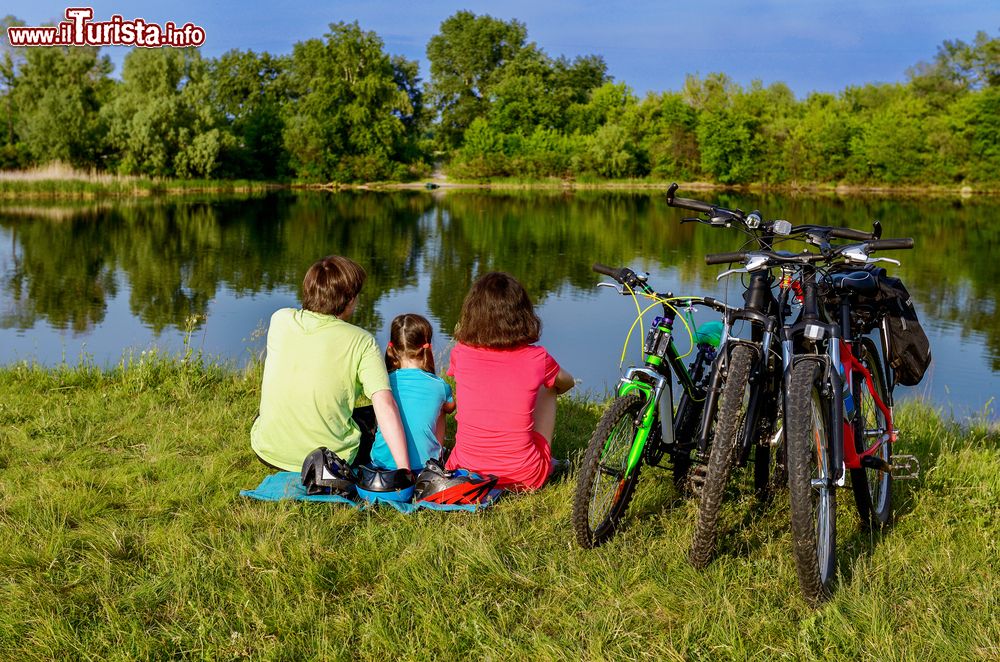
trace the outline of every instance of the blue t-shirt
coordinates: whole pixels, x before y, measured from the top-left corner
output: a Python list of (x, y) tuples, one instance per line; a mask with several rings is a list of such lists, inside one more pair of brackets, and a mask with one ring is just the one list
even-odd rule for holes
[[(443, 405), (453, 401), (452, 389), (445, 381), (435, 375), (418, 368), (401, 368), (389, 373), (390, 386), (397, 404), (406, 435), (411, 469), (417, 471), (423, 468), (429, 458), (441, 458), (441, 445), (435, 434), (437, 422)], [(371, 454), (372, 464), (379, 467), (391, 469), (397, 468), (383, 435), (379, 430), (376, 435)]]

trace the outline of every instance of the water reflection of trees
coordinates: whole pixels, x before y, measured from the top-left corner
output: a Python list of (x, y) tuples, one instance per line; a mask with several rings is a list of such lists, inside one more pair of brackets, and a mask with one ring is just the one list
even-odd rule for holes
[[(373, 330), (385, 326), (375, 313), (376, 304), (393, 291), (415, 285), (421, 272), (429, 275), (428, 307), (446, 331), (455, 325), (464, 295), (475, 276), (497, 268), (516, 274), (539, 303), (564, 287), (589, 288), (597, 281), (589, 266), (594, 262), (676, 268), (685, 290), (714, 289), (718, 268), (704, 266), (703, 254), (741, 248), (739, 233), (678, 222), (685, 213), (669, 208), (661, 194), (598, 193), (491, 193), (451, 191), (437, 201), (423, 193), (280, 194), (251, 199), (155, 200), (83, 208), (51, 216), (0, 211), (0, 226), (13, 236), (1, 282), (5, 297), (14, 303), (0, 314), (2, 327), (29, 328), (42, 318), (55, 327), (81, 332), (102, 321), (109, 301), (127, 287), (131, 312), (153, 329), (184, 328), (193, 315), (203, 319), (221, 287), (242, 295), (297, 290), (307, 266), (320, 255), (339, 253), (352, 256), (365, 266), (370, 276), (355, 321)], [(767, 218), (866, 228), (874, 218), (883, 221), (886, 236), (914, 236), (919, 250), (897, 255), (904, 263), (899, 271), (915, 296), (923, 314), (985, 335), (994, 369), (1000, 369), (1000, 325), (996, 289), (1000, 274), (1000, 261), (992, 256), (1000, 241), (1000, 206), (990, 200), (899, 200), (771, 195), (701, 194), (723, 206), (763, 210)]]
[(379, 326), (375, 302), (391, 289), (414, 283), (423, 240), (416, 221), (432, 203), (428, 195), (370, 196), (349, 194), (323, 195), (272, 196), (251, 200), (172, 201), (122, 205), (111, 209), (82, 210), (68, 218), (50, 222), (42, 215), (0, 214), (0, 225), (13, 234), (11, 267), (3, 276), (3, 287), (14, 308), (0, 319), (3, 327), (30, 328), (41, 318), (57, 328), (83, 332), (104, 319), (109, 300), (117, 294), (116, 272), (120, 270), (128, 287), (130, 311), (157, 332), (169, 326), (183, 328), (204, 324), (210, 303), (222, 286), (242, 295), (288, 289), (297, 293), (304, 273), (313, 260), (331, 252), (351, 255), (365, 266), (370, 276), (355, 319), (364, 325)]

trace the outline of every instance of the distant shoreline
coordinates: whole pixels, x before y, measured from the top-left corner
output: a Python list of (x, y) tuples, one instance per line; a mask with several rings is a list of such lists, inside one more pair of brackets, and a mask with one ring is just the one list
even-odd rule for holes
[[(663, 191), (670, 185), (670, 181), (625, 180), (583, 181), (550, 179), (536, 180), (502, 179), (475, 181), (451, 180), (439, 175), (429, 179), (410, 182), (320, 183), (260, 182), (244, 180), (160, 180), (102, 175), (45, 178), (23, 176), (19, 173), (0, 173), (0, 200), (31, 199), (70, 199), (139, 198), (216, 193), (226, 194), (257, 193), (281, 190), (338, 191), (421, 191), (442, 193), (453, 190), (568, 192), (585, 191), (632, 192)], [(733, 185), (697, 181), (680, 183), (681, 191), (726, 191), (816, 196), (870, 196), (877, 197), (954, 196), (964, 198), (1000, 195), (1000, 187), (963, 185), (915, 184), (900, 185), (870, 184), (778, 184), (756, 183)]]

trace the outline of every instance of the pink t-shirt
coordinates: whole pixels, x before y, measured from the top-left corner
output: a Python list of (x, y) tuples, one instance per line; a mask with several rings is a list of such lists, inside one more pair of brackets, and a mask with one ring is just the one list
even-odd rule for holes
[(533, 414), (539, 388), (552, 387), (561, 368), (543, 347), (532, 345), (509, 350), (486, 349), (459, 344), (452, 350), (447, 374), (454, 376), (456, 381), (457, 425), (456, 444), (447, 461), (447, 469), (463, 468), (500, 477), (499, 486), (529, 490), (541, 487), (551, 471), (551, 442), (533, 431)]

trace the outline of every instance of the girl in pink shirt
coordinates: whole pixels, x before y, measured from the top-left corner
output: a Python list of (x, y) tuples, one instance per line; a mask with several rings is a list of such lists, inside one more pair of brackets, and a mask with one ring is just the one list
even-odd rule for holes
[(544, 485), (552, 470), (550, 445), (555, 426), (556, 396), (572, 388), (575, 380), (543, 348), (534, 344), (540, 337), (541, 323), (523, 286), (512, 275), (491, 271), (476, 281), (465, 299), (454, 336), (458, 343), (452, 351), (448, 373), (455, 378), (458, 407), (456, 444), (447, 461), (447, 469), (462, 468), (499, 477), (498, 486), (516, 490), (534, 490)]

